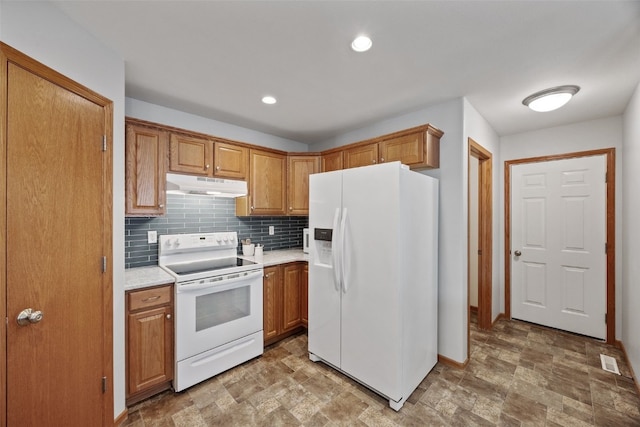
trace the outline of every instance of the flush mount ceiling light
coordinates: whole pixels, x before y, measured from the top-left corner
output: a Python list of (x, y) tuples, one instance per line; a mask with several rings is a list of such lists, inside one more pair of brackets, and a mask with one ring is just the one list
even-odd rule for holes
[(362, 35), (357, 37), (356, 37), (351, 44), (351, 48), (356, 52), (364, 52), (370, 49), (372, 45), (372, 41), (369, 37)]
[(580, 87), (575, 85), (565, 85), (546, 89), (535, 93), (525, 98), (522, 102), (524, 105), (537, 112), (546, 112), (555, 110), (566, 104), (580, 89)]
[(276, 103), (277, 101), (275, 97), (271, 96), (265, 96), (262, 98), (262, 102), (265, 104), (271, 105)]

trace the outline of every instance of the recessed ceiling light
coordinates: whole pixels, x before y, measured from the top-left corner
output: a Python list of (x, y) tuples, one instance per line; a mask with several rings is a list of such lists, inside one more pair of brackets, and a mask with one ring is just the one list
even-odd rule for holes
[(539, 112), (546, 112), (555, 110), (566, 104), (580, 89), (580, 87), (575, 85), (566, 85), (547, 89), (537, 92), (529, 96), (522, 101), (523, 104), (533, 110)]
[(370, 49), (372, 45), (372, 41), (369, 37), (362, 35), (357, 37), (356, 37), (351, 44), (351, 47), (354, 51), (359, 52), (364, 52)]
[(271, 96), (265, 96), (261, 99), (263, 103), (271, 105), (276, 103), (277, 101), (275, 97)]

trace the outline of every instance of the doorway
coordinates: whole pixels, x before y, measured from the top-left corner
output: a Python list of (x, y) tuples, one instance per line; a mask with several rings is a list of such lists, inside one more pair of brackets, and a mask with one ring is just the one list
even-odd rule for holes
[(0, 206), (0, 312), (7, 320), (6, 328), (0, 329), (0, 425), (113, 425), (112, 260), (112, 105), (110, 101), (0, 42), (0, 118)]
[[(564, 281), (558, 285), (560, 279), (554, 280), (554, 287), (563, 286), (562, 295), (554, 297), (543, 286), (527, 286), (527, 298), (525, 310), (537, 310), (543, 308), (545, 298), (555, 304), (553, 300), (563, 299), (559, 316), (575, 319), (567, 321), (574, 325), (576, 318), (589, 318), (587, 300), (579, 296), (582, 291), (592, 293), (590, 271), (595, 263), (587, 259), (582, 267), (577, 257), (589, 256), (593, 253), (600, 257), (602, 264), (601, 271), (594, 269), (601, 283), (605, 282), (600, 299), (606, 301), (604, 307), (605, 314), (595, 316), (601, 324), (602, 331), (595, 335), (578, 330), (573, 332), (599, 337), (606, 332), (606, 341), (612, 345), (615, 341), (615, 148), (514, 160), (505, 162), (505, 316), (510, 319), (514, 314), (514, 297), (522, 305), (522, 291), (514, 287), (514, 274), (518, 274), (518, 286), (529, 276), (531, 283), (538, 283), (555, 276), (544, 271), (551, 268), (563, 270), (557, 275)], [(521, 247), (515, 248), (514, 244), (522, 245), (521, 235), (513, 229), (516, 220), (522, 217), (522, 213), (517, 211), (523, 205), (513, 206), (521, 191), (515, 188), (523, 171), (528, 171), (526, 179), (532, 189), (537, 182), (543, 192), (536, 198), (531, 199), (540, 211), (548, 210), (543, 207), (552, 203), (546, 199), (567, 190), (542, 190), (549, 186), (566, 187), (570, 190), (567, 207), (561, 216), (568, 224), (569, 229), (555, 232), (540, 244), (536, 256), (541, 257), (546, 247), (554, 247), (551, 240), (560, 234), (563, 242), (571, 240), (571, 250), (563, 250), (556, 257), (572, 256), (572, 262), (564, 262), (555, 267), (546, 267), (544, 260), (526, 260), (526, 253)], [(602, 227), (600, 242), (587, 247), (592, 232), (581, 237), (580, 228)], [(565, 185), (555, 185), (551, 176), (546, 177), (547, 164), (551, 169), (557, 169)], [(598, 206), (585, 207), (591, 197), (583, 191), (600, 193)], [(591, 221), (588, 217), (596, 209), (603, 217), (590, 225), (583, 225), (583, 221)], [(533, 213), (528, 213), (532, 223), (548, 229), (552, 225), (546, 225), (542, 216), (536, 220)], [(527, 233), (534, 240), (536, 227), (526, 226)], [(564, 329), (561, 323), (548, 326), (569, 330), (574, 326)], [(517, 316), (523, 316), (519, 306)], [(589, 178), (592, 168), (596, 172)], [(602, 165), (598, 164), (598, 158), (602, 159)], [(601, 190), (590, 188), (600, 186)], [(554, 207), (561, 204), (554, 201)], [(580, 301), (574, 305), (571, 300)], [(600, 181), (596, 185), (589, 182)], [(577, 166), (570, 163), (575, 160)], [(541, 277), (534, 280), (536, 274)]]
[(492, 325), (492, 171), (492, 153), (487, 150), (475, 141), (469, 137), (468, 142), (468, 231), (468, 318), (470, 322), (472, 310), (477, 311), (477, 322), (478, 328), (486, 330), (490, 329)]

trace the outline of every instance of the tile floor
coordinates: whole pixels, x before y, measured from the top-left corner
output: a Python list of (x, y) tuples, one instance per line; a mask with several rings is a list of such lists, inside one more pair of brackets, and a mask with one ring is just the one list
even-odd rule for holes
[[(125, 427), (181, 426), (443, 426), (640, 426), (640, 399), (620, 350), (595, 341), (517, 321), (500, 320), (491, 332), (478, 331), (472, 324), (470, 361), (464, 370), (454, 368), (438, 363), (408, 400), (400, 412), (391, 411), (384, 399), (322, 364), (309, 361), (307, 354), (307, 338), (304, 334), (289, 338), (268, 348), (262, 356), (180, 393), (166, 392), (130, 408)], [(600, 352), (616, 357), (622, 376), (603, 371), (600, 366)]]

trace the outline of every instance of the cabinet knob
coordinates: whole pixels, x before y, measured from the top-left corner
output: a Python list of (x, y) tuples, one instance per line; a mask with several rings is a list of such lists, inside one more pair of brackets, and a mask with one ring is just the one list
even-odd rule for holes
[(250, 208), (252, 212), (254, 210), (254, 206), (252, 206)]
[(171, 314), (167, 314), (166, 317), (166, 319), (171, 319)]
[(208, 164), (206, 164), (205, 169), (209, 169), (210, 167), (210, 165)]
[(164, 204), (159, 204), (158, 207), (160, 208), (164, 208)]
[(375, 164), (376, 162), (375, 158), (374, 160), (373, 158), (372, 163)]
[(220, 170), (220, 166), (218, 166), (220, 165), (216, 166), (216, 170), (220, 171), (218, 170)]
[(379, 159), (381, 160), (381, 163), (385, 161), (384, 158)]
[(294, 209), (290, 206), (289, 209), (291, 211)]

